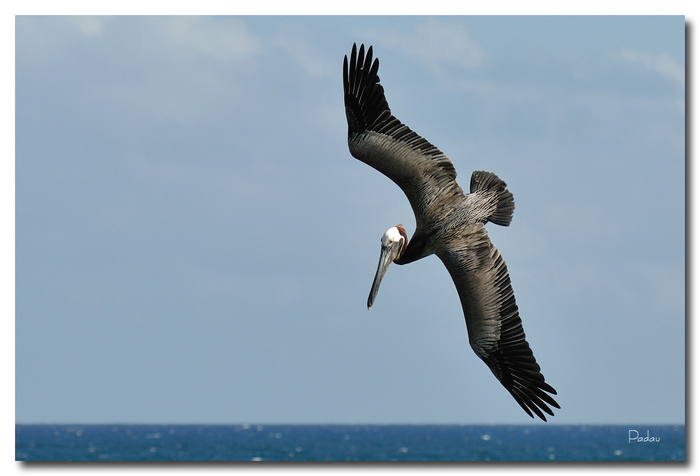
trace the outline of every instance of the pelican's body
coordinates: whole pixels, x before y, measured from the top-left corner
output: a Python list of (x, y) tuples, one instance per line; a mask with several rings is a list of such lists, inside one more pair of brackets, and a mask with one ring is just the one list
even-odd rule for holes
[(348, 143), (351, 154), (389, 177), (404, 191), (413, 209), (416, 221), (416, 230), (410, 241), (401, 225), (389, 229), (382, 238), (382, 250), (379, 264), (368, 300), (368, 308), (372, 306), (382, 279), (391, 262), (404, 265), (435, 253), (447, 268), (457, 288), (465, 317), (470, 345), (525, 411), (532, 417), (534, 413), (546, 422), (543, 412), (554, 415), (549, 405), (559, 409), (557, 402), (547, 393), (556, 394), (555, 390), (545, 382), (525, 337), (505, 262), (490, 240), (484, 227), (488, 221), (504, 226), (509, 225), (514, 211), (513, 197), (502, 180), (492, 173), (477, 171), (471, 176), (470, 193), (465, 194), (456, 181), (456, 172), (450, 159), (430, 143), (412, 131), (391, 114), (378, 75), (378, 60), (372, 61), (372, 46), (364, 53), (364, 44), (358, 51), (354, 44), (350, 60), (345, 56), (343, 68), (343, 79), (348, 130)]

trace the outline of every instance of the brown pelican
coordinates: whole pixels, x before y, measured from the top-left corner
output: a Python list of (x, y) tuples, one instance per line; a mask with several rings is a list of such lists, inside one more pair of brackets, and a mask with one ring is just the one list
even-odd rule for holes
[(488, 221), (503, 226), (510, 225), (514, 208), (513, 195), (506, 189), (506, 184), (493, 173), (476, 171), (472, 174), (469, 194), (465, 194), (457, 183), (455, 167), (447, 156), (392, 115), (378, 76), (379, 60), (372, 61), (372, 46), (365, 52), (363, 44), (358, 51), (354, 44), (350, 59), (345, 55), (343, 67), (344, 100), (348, 126), (348, 145), (352, 155), (390, 178), (404, 191), (414, 212), (416, 223), (415, 233), (409, 242), (405, 229), (400, 225), (391, 228), (382, 236), (380, 260), (367, 302), (368, 309), (373, 305), (382, 278), (391, 263), (406, 264), (435, 253), (446, 267), (454, 282), (461, 301), (471, 347), (525, 411), (533, 418), (533, 413), (546, 422), (543, 412), (553, 416), (552, 407), (561, 408), (548, 393), (556, 395), (556, 390), (546, 383), (525, 336), (505, 262), (499, 252), (491, 242), (484, 226)]

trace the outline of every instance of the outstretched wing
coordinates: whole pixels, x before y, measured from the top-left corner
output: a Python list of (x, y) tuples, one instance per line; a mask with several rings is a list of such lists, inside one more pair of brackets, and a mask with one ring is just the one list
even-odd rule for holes
[(533, 418), (533, 412), (546, 422), (543, 412), (554, 415), (550, 407), (561, 408), (549, 394), (556, 395), (556, 390), (546, 383), (525, 336), (505, 262), (499, 252), (491, 242), (485, 229), (480, 222), (466, 228), (449, 240), (445, 249), (437, 253), (447, 268), (456, 286), (464, 312), (470, 344), (475, 353), (489, 366), (493, 373), (526, 412)]
[(363, 44), (358, 51), (354, 44), (349, 63), (345, 56), (343, 67), (344, 100), (348, 125), (348, 142), (350, 151), (353, 156), (389, 177), (404, 191), (417, 217), (423, 215), (437, 199), (446, 195), (455, 195), (463, 193), (455, 180), (457, 174), (451, 160), (433, 145), (407, 127), (391, 114), (378, 74), (379, 63), (376, 58), (372, 63), (372, 46), (368, 48), (366, 57)]

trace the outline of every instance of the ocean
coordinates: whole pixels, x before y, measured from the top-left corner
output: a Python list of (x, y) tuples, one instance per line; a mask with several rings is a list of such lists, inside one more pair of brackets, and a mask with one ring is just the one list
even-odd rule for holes
[(685, 425), (665, 426), (519, 425), (247, 425), (116, 425), (16, 425), (15, 452), (17, 461), (679, 461), (685, 461)]

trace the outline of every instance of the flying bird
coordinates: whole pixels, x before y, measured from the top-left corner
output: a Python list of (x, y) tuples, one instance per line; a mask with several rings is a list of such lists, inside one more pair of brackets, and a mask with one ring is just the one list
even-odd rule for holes
[(465, 194), (456, 181), (457, 172), (447, 156), (392, 115), (378, 75), (379, 61), (373, 58), (372, 47), (353, 46), (350, 59), (345, 55), (343, 66), (344, 102), (348, 125), (348, 146), (353, 156), (387, 176), (401, 188), (407, 197), (415, 215), (416, 229), (410, 241), (403, 226), (398, 225), (389, 229), (381, 238), (381, 255), (367, 303), (368, 309), (373, 305), (381, 281), (391, 263), (403, 265), (433, 254), (437, 255), (446, 267), (456, 286), (463, 310), (470, 345), (522, 408), (534, 419), (533, 413), (546, 422), (544, 414), (555, 415), (550, 407), (561, 408), (549, 394), (557, 395), (555, 389), (546, 383), (524, 333), (505, 261), (490, 240), (484, 226), (488, 222), (503, 226), (510, 225), (514, 209), (513, 195), (506, 189), (506, 183), (490, 172), (474, 171), (471, 177), (469, 194)]

